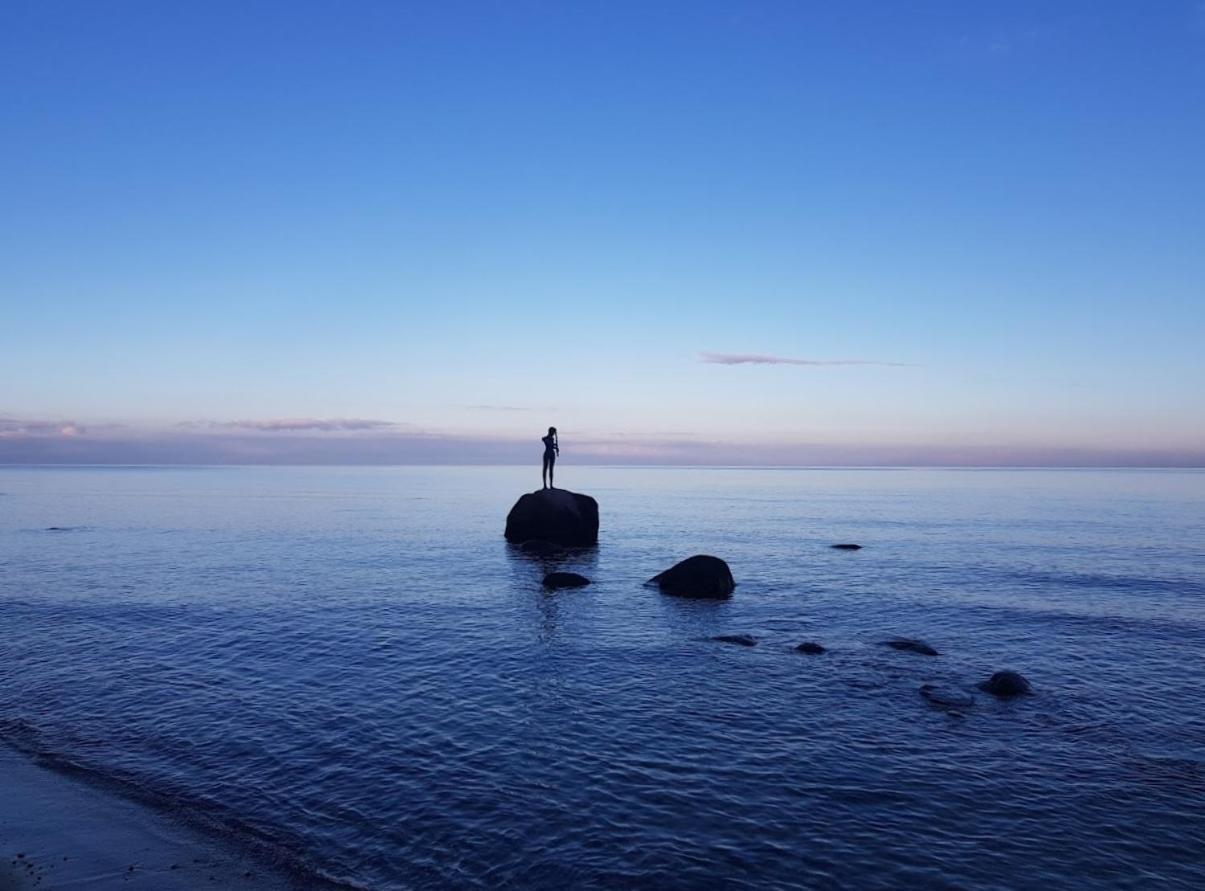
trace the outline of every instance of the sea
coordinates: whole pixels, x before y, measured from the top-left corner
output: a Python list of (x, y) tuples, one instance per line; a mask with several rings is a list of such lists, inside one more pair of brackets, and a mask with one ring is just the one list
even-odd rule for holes
[[(520, 494), (538, 488), (538, 467), (0, 467), (0, 740), (47, 764), (220, 834), (290, 869), (299, 886), (369, 889), (516, 888), (882, 888), (1205, 888), (1205, 472), (1191, 470), (691, 468), (582, 467), (558, 463), (557, 484), (597, 498), (602, 523), (597, 548), (533, 557), (503, 541), (504, 517)], [(738, 584), (727, 601), (675, 600), (644, 584), (656, 572), (700, 552), (727, 560)], [(1020, 671), (1033, 693), (999, 700), (976, 686), (998, 670)], [(554, 568), (586, 574), (590, 586), (550, 593), (540, 582)], [(936, 657), (882, 645), (895, 637), (924, 640)], [(719, 635), (751, 635), (754, 647), (714, 640)], [(821, 656), (796, 652), (805, 640), (823, 645)]]

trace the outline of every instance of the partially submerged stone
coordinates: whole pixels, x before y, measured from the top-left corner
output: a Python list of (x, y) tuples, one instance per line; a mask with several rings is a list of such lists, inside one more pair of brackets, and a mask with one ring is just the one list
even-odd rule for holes
[(811, 655), (818, 655), (826, 652), (826, 648), (815, 642), (804, 642), (799, 644), (794, 648), (796, 652)]
[(854, 551), (862, 549), (861, 544), (847, 543), (840, 543), (829, 546), (834, 549), (850, 551)]
[(583, 587), (590, 584), (590, 580), (582, 575), (571, 572), (563, 572), (559, 571), (550, 573), (543, 578), (543, 586), (547, 588), (554, 589), (572, 588)]
[(731, 635), (718, 635), (711, 638), (714, 641), (735, 644), (750, 647), (757, 645), (757, 640), (753, 636), (745, 634), (733, 634)]
[(1029, 694), (1032, 690), (1031, 685), (1022, 675), (1014, 671), (1004, 670), (995, 673), (988, 679), (976, 685), (982, 690), (992, 695), (1002, 698), (1009, 698)]
[(544, 556), (558, 553), (563, 550), (563, 546), (550, 542), (538, 539), (534, 539), (525, 541), (518, 545), (519, 550), (526, 554), (538, 556)]
[(591, 546), (597, 543), (599, 524), (598, 504), (592, 497), (562, 489), (544, 489), (522, 495), (511, 509), (506, 520), (505, 537), (508, 542), (517, 543), (539, 540), (562, 546)]
[(730, 597), (736, 585), (728, 565), (722, 559), (708, 555), (696, 555), (682, 561), (650, 579), (649, 584), (656, 584), (663, 593), (675, 596), (700, 599), (722, 599)]
[(939, 655), (938, 651), (920, 639), (898, 638), (887, 640), (882, 642), (882, 645), (890, 647), (897, 650), (915, 653), (928, 656), (935, 656)]
[(973, 696), (960, 690), (940, 685), (925, 683), (919, 689), (919, 694), (931, 704), (944, 709), (966, 708), (972, 706), (974, 702)]

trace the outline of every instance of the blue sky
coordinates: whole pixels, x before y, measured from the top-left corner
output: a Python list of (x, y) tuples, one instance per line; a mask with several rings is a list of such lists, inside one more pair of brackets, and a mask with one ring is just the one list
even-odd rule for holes
[(0, 460), (512, 461), (539, 454), (538, 436), (553, 423), (577, 460), (751, 463), (1205, 463), (1205, 4), (1190, 0), (856, 3), (258, 3), (6, 2), (0, 10)]

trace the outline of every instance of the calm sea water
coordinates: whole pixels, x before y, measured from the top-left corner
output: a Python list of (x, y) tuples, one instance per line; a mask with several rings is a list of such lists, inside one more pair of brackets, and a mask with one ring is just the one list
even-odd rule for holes
[[(719, 470), (582, 468), (559, 466), (559, 481), (601, 501), (599, 548), (553, 563), (516, 554), (501, 538), (505, 512), (538, 478), (538, 468), (0, 469), (0, 737), (279, 852), (305, 874), (361, 888), (526, 887), (1203, 888), (1205, 875), (1205, 473), (1186, 471)], [(702, 551), (727, 558), (740, 585), (728, 603), (667, 599), (641, 583), (676, 560)], [(1006, 703), (977, 692), (973, 684), (1002, 667), (1023, 671), (1036, 695)], [(552, 564), (592, 577), (592, 587), (548, 595), (539, 581)], [(921, 637), (942, 652), (934, 659), (879, 646), (895, 635)], [(917, 694), (925, 682), (975, 702), (951, 710)], [(757, 636), (753, 649), (708, 640), (732, 632)], [(830, 648), (822, 657), (792, 652), (805, 639)], [(831, 551), (829, 543), (861, 542), (862, 552)]]

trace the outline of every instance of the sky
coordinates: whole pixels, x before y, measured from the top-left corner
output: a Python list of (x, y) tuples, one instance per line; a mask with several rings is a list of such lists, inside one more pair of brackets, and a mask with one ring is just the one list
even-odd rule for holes
[(558, 426), (564, 459), (581, 463), (1205, 466), (1205, 3), (1192, 0), (725, 2), (160, 2), (8, 0), (0, 4), (0, 463), (538, 463), (547, 426)]

